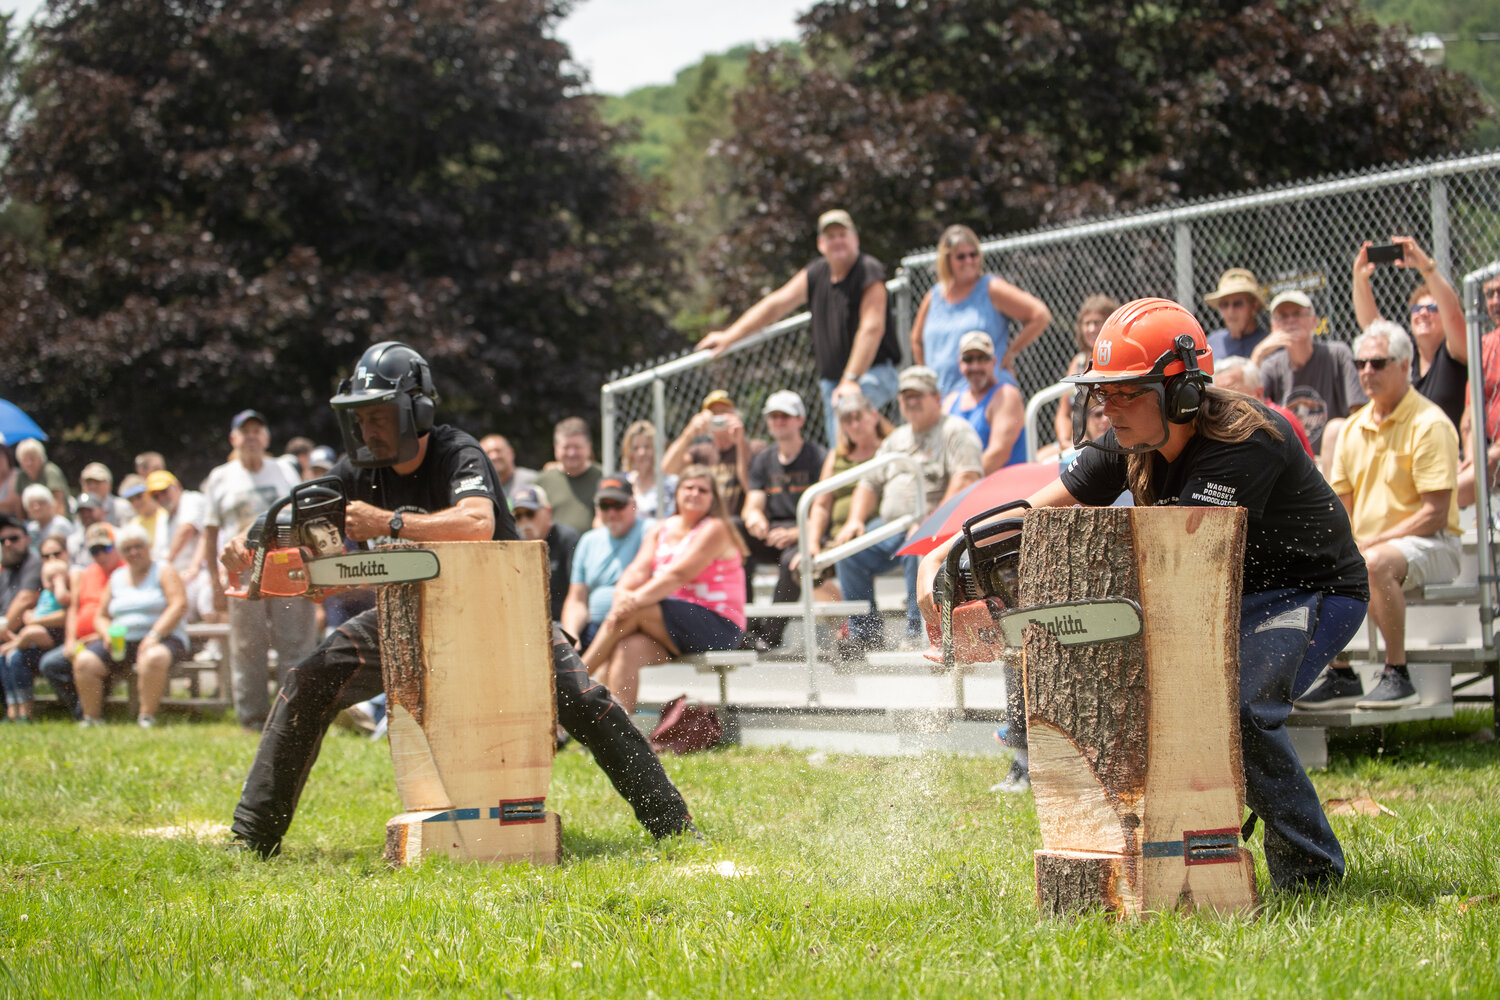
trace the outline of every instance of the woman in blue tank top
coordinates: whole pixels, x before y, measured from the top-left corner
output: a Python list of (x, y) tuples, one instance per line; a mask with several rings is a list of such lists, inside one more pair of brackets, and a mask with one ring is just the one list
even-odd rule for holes
[(978, 435), (983, 449), (982, 464), (986, 475), (1001, 467), (1025, 461), (1026, 453), (1024, 434), (1024, 401), (1011, 373), (1002, 369), (1000, 378), (995, 377), (994, 346), (988, 334), (976, 330), (964, 334), (960, 339), (959, 354), (966, 381), (963, 389), (944, 397), (944, 412), (969, 422)]
[[(1041, 300), (997, 277), (984, 274), (977, 235), (965, 225), (948, 226), (938, 243), (936, 270), (939, 281), (922, 300), (910, 333), (913, 364), (925, 364), (939, 374), (939, 393), (944, 397), (965, 387), (965, 379), (959, 368), (959, 340), (968, 331), (979, 330), (988, 334), (997, 350), (996, 377), (1009, 370), (1014, 381), (1014, 359), (1042, 333), (1051, 321), (1051, 312)], [(1011, 337), (1012, 322), (1019, 324), (1019, 330)]]

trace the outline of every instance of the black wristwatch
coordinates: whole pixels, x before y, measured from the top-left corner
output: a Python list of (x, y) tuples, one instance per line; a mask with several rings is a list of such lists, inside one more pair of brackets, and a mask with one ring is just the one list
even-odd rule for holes
[(404, 526), (402, 512), (398, 510), (394, 512), (388, 523), (390, 537), (399, 539), (401, 530)]

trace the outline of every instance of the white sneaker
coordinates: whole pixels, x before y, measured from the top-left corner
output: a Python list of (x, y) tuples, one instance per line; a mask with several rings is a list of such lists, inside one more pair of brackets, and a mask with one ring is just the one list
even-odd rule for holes
[(102, 718), (88, 717), (86, 716), (77, 722), (79, 728), (105, 727), (105, 722)]
[(143, 715), (138, 717), (137, 722), (138, 727), (144, 729), (152, 729), (156, 727), (156, 719), (154, 715)]
[(1028, 768), (1013, 760), (1010, 769), (1005, 778), (991, 787), (989, 791), (1004, 794), (1018, 794), (1031, 790), (1031, 785)]

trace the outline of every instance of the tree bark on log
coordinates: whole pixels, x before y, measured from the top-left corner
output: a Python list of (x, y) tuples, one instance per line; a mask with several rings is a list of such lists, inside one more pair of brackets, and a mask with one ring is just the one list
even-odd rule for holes
[(1111, 597), (1132, 599), (1141, 607), (1143, 630), (1139, 637), (1089, 645), (1066, 646), (1040, 626), (1027, 628), (1022, 655), (1032, 783), (1044, 847), (1037, 854), (1038, 908), (1052, 914), (1096, 907), (1124, 914), (1178, 907), (1244, 910), (1254, 905), (1253, 864), (1236, 837), (1244, 807), (1238, 724), (1238, 625), (1245, 517), (1243, 509), (1173, 508), (1046, 509), (1027, 512), (1021, 552), (1021, 606)]
[(425, 583), (390, 585), (381, 589), (379, 604), (383, 674), (388, 697), (389, 738), (397, 785), (405, 811), (387, 823), (386, 858), (397, 865), (435, 854), (466, 860), (556, 862), (560, 852), (559, 818), (545, 808), (555, 742), (555, 707), (545, 545), (538, 542), (452, 542), (424, 545), (437, 553), (441, 566), (438, 577)]

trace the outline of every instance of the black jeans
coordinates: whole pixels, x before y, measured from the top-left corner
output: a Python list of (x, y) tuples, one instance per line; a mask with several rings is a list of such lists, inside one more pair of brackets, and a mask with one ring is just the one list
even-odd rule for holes
[[(763, 563), (777, 565), (779, 572), (773, 595), (775, 603), (793, 603), (799, 601), (801, 596), (800, 571), (791, 571), (790, 563), (799, 551), (795, 542), (784, 549), (779, 549), (760, 539), (745, 533), (741, 533), (750, 551), (745, 560), (746, 592), (747, 603), (753, 600), (753, 577), (755, 565)], [(746, 631), (762, 637), (773, 647), (781, 645), (788, 619), (783, 617), (753, 619)], [(772, 528), (795, 527), (795, 523), (778, 522), (771, 524)]]
[[(318, 755), (325, 732), (338, 712), (383, 691), (376, 610), (361, 612), (331, 633), (311, 655), (287, 671), (275, 700), (234, 815), (233, 832), (236, 837), (266, 851), (278, 845), (289, 826), (309, 772)], [(630, 804), (642, 826), (656, 838), (680, 833), (690, 827), (691, 819), (685, 803), (647, 741), (606, 688), (590, 679), (581, 660), (554, 624), (552, 648), (558, 720), (571, 735), (590, 751), (617, 791)]]

